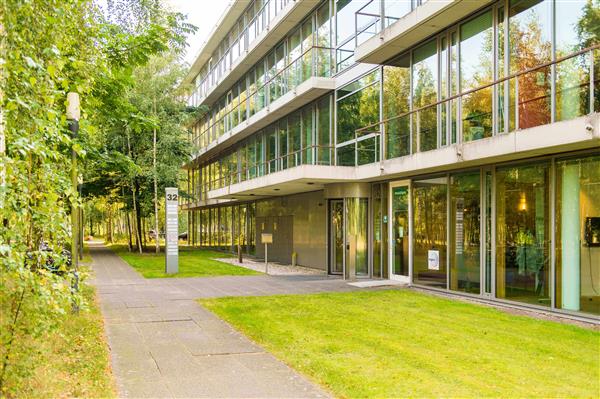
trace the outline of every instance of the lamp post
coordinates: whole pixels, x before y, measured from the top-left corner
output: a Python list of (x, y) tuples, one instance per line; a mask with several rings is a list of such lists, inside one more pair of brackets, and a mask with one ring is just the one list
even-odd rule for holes
[[(71, 179), (73, 194), (76, 197), (78, 190), (77, 154), (75, 150), (75, 142), (78, 136), (80, 113), (80, 105), (78, 93), (72, 92), (67, 93), (67, 105), (66, 114), (68, 122), (68, 127), (71, 134), (72, 141), (71, 160)], [(78, 291), (78, 264), (79, 258), (78, 254), (79, 238), (79, 213), (76, 198), (72, 201), (71, 208), (71, 257), (72, 267), (74, 271), (74, 283), (73, 290)], [(74, 302), (73, 306), (73, 310), (76, 314), (79, 309), (77, 304)]]

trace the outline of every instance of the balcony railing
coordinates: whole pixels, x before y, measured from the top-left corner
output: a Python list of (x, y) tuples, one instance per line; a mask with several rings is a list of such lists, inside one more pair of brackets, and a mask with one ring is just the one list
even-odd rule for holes
[(362, 43), (413, 10), (413, 1), (406, 2), (394, 0), (368, 0), (361, 8), (355, 12), (355, 33), (356, 47)]
[(200, 149), (204, 148), (219, 137), (241, 123), (285, 94), (295, 89), (298, 85), (312, 77), (327, 77), (331, 76), (333, 65), (333, 49), (319, 46), (312, 46), (302, 53), (290, 63), (252, 91), (238, 104), (231, 106), (222, 116), (217, 119), (205, 130), (193, 138), (193, 145)]
[(356, 130), (357, 137), (373, 133), (382, 134), (386, 143), (385, 158), (389, 159), (444, 147), (449, 144), (472, 141), (518, 130), (570, 119), (600, 111), (600, 48), (599, 44), (543, 64), (511, 74), (480, 86), (383, 120)]
[[(333, 146), (327, 146), (313, 145), (289, 153), (279, 157), (259, 162), (253, 163), (244, 167), (237, 167), (236, 170), (227, 172), (221, 175), (222, 171), (212, 178), (207, 181), (203, 181), (202, 189), (200, 192), (202, 199), (205, 199), (208, 191), (218, 189), (252, 179), (270, 174), (276, 172), (294, 168), (303, 165), (333, 165)], [(237, 164), (237, 159), (232, 161)]]
[(274, 6), (281, 0), (266, 0), (264, 4), (252, 19), (232, 42), (228, 49), (210, 69), (204, 77), (197, 83), (194, 91), (188, 101), (188, 105), (195, 106), (207, 95), (210, 90), (218, 84), (231, 68), (234, 62), (247, 51), (250, 45), (268, 26), (272, 20), (291, 0), (286, 0), (281, 3), (281, 7)]

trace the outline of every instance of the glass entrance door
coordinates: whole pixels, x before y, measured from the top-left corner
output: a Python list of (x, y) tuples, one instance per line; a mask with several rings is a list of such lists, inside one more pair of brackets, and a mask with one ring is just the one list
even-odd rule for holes
[(390, 212), (391, 222), (390, 237), (389, 241), (390, 245), (390, 278), (409, 282), (409, 263), (411, 247), (410, 238), (410, 211), (409, 182), (397, 182), (390, 185)]
[(331, 200), (329, 204), (330, 206), (329, 212), (330, 244), (330, 253), (329, 272), (332, 274), (343, 274), (344, 254), (344, 200)]

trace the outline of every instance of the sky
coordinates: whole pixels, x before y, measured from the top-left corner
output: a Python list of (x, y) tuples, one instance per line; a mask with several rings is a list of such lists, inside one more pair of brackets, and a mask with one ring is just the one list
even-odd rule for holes
[(187, 52), (184, 59), (191, 65), (196, 57), (201, 47), (206, 40), (226, 8), (229, 4), (231, 0), (165, 0), (165, 3), (175, 11), (177, 11), (187, 16), (187, 21), (198, 28), (195, 34), (188, 37), (188, 45)]

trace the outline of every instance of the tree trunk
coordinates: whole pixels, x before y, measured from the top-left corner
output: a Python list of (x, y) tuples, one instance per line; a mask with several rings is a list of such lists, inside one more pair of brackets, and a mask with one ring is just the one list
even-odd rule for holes
[(129, 213), (129, 211), (125, 211), (126, 221), (127, 228), (128, 232), (128, 248), (129, 252), (132, 252), (133, 248), (132, 239), (132, 234), (131, 223)]
[[(153, 129), (153, 157), (154, 191), (154, 219), (155, 241), (155, 252), (160, 254), (159, 233), (158, 203), (158, 194), (157, 171), (157, 131), (155, 126)], [(153, 100), (153, 106), (154, 114), (156, 117), (156, 97)]]
[[(132, 179), (131, 185), (134, 215), (135, 215), (137, 221), (136, 226), (136, 245), (139, 253), (142, 254), (143, 250), (142, 251), (141, 233), (139, 217), (139, 210), (137, 206), (136, 195), (136, 184), (135, 179)], [(129, 157), (132, 158), (132, 155), (130, 141), (129, 132), (127, 132), (127, 141)]]
[(139, 206), (135, 208), (136, 230), (136, 239), (138, 250), (138, 251), (141, 255), (143, 252), (142, 231), (141, 211), (139, 207)]

